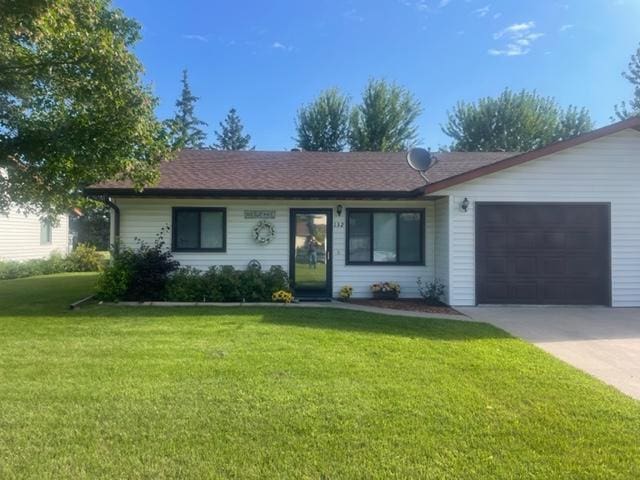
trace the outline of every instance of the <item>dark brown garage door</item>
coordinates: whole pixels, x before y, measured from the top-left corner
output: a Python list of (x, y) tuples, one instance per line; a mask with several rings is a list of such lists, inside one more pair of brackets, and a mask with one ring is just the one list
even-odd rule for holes
[(609, 221), (609, 205), (580, 204), (495, 204), (480, 203), (476, 207), (476, 280), (477, 304), (585, 304), (608, 305), (610, 288), (609, 245)]

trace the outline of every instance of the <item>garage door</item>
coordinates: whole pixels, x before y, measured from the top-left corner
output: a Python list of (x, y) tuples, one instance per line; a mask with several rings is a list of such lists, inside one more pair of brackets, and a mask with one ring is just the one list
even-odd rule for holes
[(609, 206), (588, 204), (493, 204), (481, 203), (476, 205), (476, 280), (477, 304), (528, 304), (609, 305), (610, 264)]

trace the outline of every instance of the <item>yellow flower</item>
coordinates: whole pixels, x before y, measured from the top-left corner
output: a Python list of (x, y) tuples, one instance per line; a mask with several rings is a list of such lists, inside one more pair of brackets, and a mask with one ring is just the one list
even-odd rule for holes
[(283, 290), (275, 291), (272, 295), (272, 301), (275, 302), (285, 303), (287, 304), (292, 302), (294, 297), (291, 293)]

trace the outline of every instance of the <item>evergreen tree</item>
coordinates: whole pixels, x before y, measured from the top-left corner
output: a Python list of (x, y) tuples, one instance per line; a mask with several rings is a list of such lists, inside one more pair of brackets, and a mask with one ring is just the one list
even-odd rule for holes
[(351, 116), (349, 142), (352, 151), (400, 151), (414, 146), (417, 140), (417, 128), (416, 121), (422, 110), (420, 103), (411, 92), (393, 83), (388, 83), (383, 80), (370, 80), (364, 91), (361, 104), (354, 109)]
[(571, 106), (566, 109), (561, 108), (553, 98), (541, 96), (535, 92), (522, 91), (517, 94), (506, 88), (499, 97), (485, 97), (474, 103), (459, 102), (453, 110), (448, 113), (448, 121), (441, 129), (454, 140), (450, 148), (456, 151), (528, 151), (542, 147), (550, 143), (590, 131), (593, 127), (593, 123), (587, 110)]
[(628, 72), (623, 72), (621, 75), (633, 85), (634, 95), (628, 104), (624, 101), (619, 105), (615, 105), (615, 112), (617, 117), (622, 120), (634, 116), (640, 115), (640, 46), (632, 56), (628, 66)]
[(332, 88), (321, 93), (313, 103), (301, 107), (298, 112), (295, 124), (297, 136), (294, 140), (299, 148), (309, 151), (327, 151), (331, 152), (342, 151), (347, 144), (349, 129), (349, 99), (340, 93), (338, 89)]
[(204, 148), (206, 139), (206, 134), (200, 127), (208, 124), (195, 116), (195, 104), (199, 98), (192, 93), (188, 80), (188, 74), (185, 68), (182, 77), (182, 89), (180, 97), (176, 102), (176, 112), (174, 117), (165, 122), (171, 136), (174, 149), (187, 148), (194, 148), (192, 149)]
[(217, 143), (213, 144), (212, 148), (219, 150), (248, 150), (251, 137), (249, 134), (244, 134), (244, 127), (239, 116), (238, 115), (235, 108), (231, 108), (228, 113), (223, 122), (219, 122), (220, 131), (215, 130), (215, 135), (217, 139)]

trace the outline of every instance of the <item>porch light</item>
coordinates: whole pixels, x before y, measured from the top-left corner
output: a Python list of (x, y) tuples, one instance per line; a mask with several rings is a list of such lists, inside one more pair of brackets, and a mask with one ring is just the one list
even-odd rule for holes
[(343, 205), (339, 204), (338, 204), (336, 208), (337, 213), (338, 217), (340, 217), (342, 213), (343, 209)]
[(469, 203), (470, 203), (467, 197), (466, 196), (462, 202), (461, 201), (460, 207), (463, 212), (467, 212), (469, 207)]

